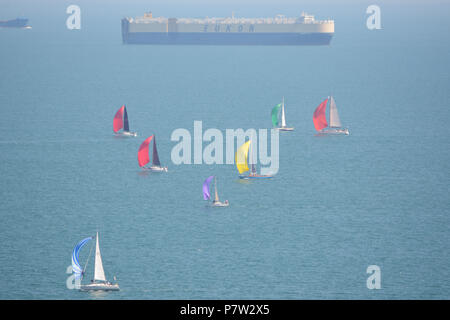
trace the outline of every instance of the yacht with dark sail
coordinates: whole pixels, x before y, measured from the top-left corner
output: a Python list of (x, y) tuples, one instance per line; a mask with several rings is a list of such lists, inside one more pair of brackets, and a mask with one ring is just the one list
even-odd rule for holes
[[(127, 110), (124, 104), (116, 113), (114, 117), (113, 124), (113, 130), (116, 135), (131, 136), (137, 136), (137, 132), (131, 132), (129, 129), (129, 123), (127, 111)], [(121, 131), (119, 130), (124, 129)]]
[[(138, 152), (138, 160), (139, 166), (146, 170), (157, 172), (168, 172), (168, 168), (161, 165), (156, 145), (156, 139), (154, 135), (152, 135), (145, 140), (141, 145)], [(153, 144), (152, 161), (151, 166), (147, 167), (145, 166), (150, 162), (149, 151), (149, 145), (153, 139)]]

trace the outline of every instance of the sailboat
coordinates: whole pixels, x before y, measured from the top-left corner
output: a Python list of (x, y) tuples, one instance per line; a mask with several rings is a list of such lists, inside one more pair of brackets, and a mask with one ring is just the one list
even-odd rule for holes
[[(80, 290), (85, 291), (97, 290), (112, 291), (116, 291), (120, 290), (119, 285), (116, 283), (114, 284), (106, 280), (101, 257), (99, 245), (99, 237), (97, 231), (96, 238), (95, 262), (94, 273), (94, 278), (90, 284), (84, 285), (80, 285)], [(82, 280), (89, 258), (89, 256), (84, 268), (83, 270), (81, 267), (79, 261), (79, 253), (83, 246), (95, 237), (89, 237), (84, 239), (77, 244), (73, 250), (72, 255), (72, 269), (76, 279)]]
[[(138, 133), (129, 131), (129, 124), (127, 112), (125, 105), (123, 105), (116, 113), (114, 117), (113, 124), (113, 129), (116, 134), (126, 136), (137, 136), (137, 134)], [(119, 129), (120, 130), (123, 129), (122, 132), (119, 133)]]
[[(249, 152), (251, 141), (251, 139), (239, 147), (235, 155), (236, 166), (240, 174), (239, 177), (241, 179), (265, 178), (272, 178), (272, 175), (262, 175), (257, 173), (256, 166), (252, 161), (251, 166), (251, 171), (248, 165)], [(241, 175), (245, 172), (250, 170), (249, 175)]]
[[(288, 127), (286, 126), (285, 113), (284, 98), (283, 96), (282, 103), (276, 105), (272, 110), (272, 120), (273, 126), (277, 129), (281, 131), (292, 131), (295, 129), (292, 127)], [(279, 117), (280, 111), (281, 109), (281, 126), (280, 124)]]
[[(349, 131), (348, 128), (343, 128), (339, 117), (337, 109), (336, 104), (332, 96), (326, 99), (318, 106), (314, 112), (313, 116), (313, 120), (315, 128), (320, 134), (340, 135), (339, 134), (349, 135)], [(329, 124), (327, 123), (326, 116), (326, 107), (329, 100)]]
[(204, 181), (203, 186), (203, 194), (204, 200), (209, 200), (211, 199), (210, 190), (210, 185), (213, 179), (214, 179), (215, 193), (215, 197), (211, 205), (215, 207), (225, 207), (229, 206), (229, 204), (228, 200), (223, 201), (222, 203), (219, 199), (217, 188), (217, 184), (216, 177), (214, 176), (210, 176)]
[[(153, 134), (145, 140), (141, 145), (138, 152), (138, 160), (139, 166), (146, 170), (157, 172), (168, 172), (168, 167), (162, 167), (159, 158), (156, 145), (156, 139)], [(149, 167), (144, 167), (150, 162), (149, 153), (149, 146), (152, 140), (153, 139), (152, 165)]]

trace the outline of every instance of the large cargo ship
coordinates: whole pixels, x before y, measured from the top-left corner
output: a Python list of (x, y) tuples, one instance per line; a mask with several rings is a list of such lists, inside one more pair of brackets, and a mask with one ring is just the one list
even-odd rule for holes
[(9, 28), (29, 28), (31, 27), (27, 26), (28, 19), (20, 18), (16, 18), (18, 19), (10, 20), (0, 20), (0, 27)]
[(315, 20), (314, 16), (303, 13), (298, 17), (289, 18), (279, 14), (274, 18), (235, 18), (234, 16), (226, 18), (205, 18), (201, 19), (189, 18), (176, 18), (154, 17), (150, 11), (142, 17), (122, 19), (122, 38), (124, 44), (186, 44), (209, 45), (328, 45), (334, 33), (334, 20)]

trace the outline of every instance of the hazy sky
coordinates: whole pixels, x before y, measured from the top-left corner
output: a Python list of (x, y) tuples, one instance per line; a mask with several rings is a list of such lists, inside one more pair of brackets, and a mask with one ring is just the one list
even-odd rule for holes
[(325, 9), (329, 8), (344, 7), (350, 8), (353, 6), (367, 6), (371, 4), (408, 7), (416, 5), (424, 5), (449, 4), (450, 0), (0, 0), (0, 17), (7, 11), (22, 10), (22, 11), (46, 9), (50, 9), (53, 7), (67, 6), (71, 4), (76, 4), (80, 6), (100, 6), (105, 8), (105, 11), (112, 7), (119, 8), (133, 8), (138, 7), (150, 10), (157, 9), (164, 9), (164, 11), (183, 12), (202, 11), (208, 9), (213, 15), (215, 10), (219, 11), (223, 8), (233, 8), (238, 11), (243, 9), (246, 13), (250, 10), (259, 11), (265, 11), (298, 8), (320, 8)]
[(383, 20), (386, 24), (390, 21), (404, 24), (409, 22), (426, 21), (432, 24), (448, 19), (450, 14), (450, 0), (0, 0), (0, 20), (26, 17), (34, 27), (43, 29), (46, 23), (49, 29), (53, 24), (63, 26), (67, 17), (66, 8), (73, 3), (81, 7), (84, 22), (101, 23), (112, 25), (125, 16), (131, 17), (142, 16), (144, 12), (152, 11), (154, 16), (175, 17), (222, 17), (231, 16), (232, 11), (236, 17), (273, 17), (280, 13), (290, 17), (299, 16), (303, 11), (312, 14), (318, 19), (335, 19), (342, 28), (346, 22), (349, 26), (353, 24), (363, 26), (367, 17), (366, 8), (370, 5), (375, 4), (381, 7)]

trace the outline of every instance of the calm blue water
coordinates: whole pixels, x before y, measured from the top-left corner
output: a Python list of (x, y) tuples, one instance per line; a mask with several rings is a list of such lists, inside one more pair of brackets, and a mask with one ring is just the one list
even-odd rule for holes
[[(450, 55), (448, 7), (382, 3), (382, 30), (368, 31), (365, 25), (367, 3), (350, 6), (307, 4), (305, 8), (289, 2), (279, 6), (247, 4), (238, 13), (243, 16), (272, 16), (280, 12), (293, 16), (305, 9), (320, 18), (332, 17), (336, 22), (336, 34), (330, 47), (160, 46), (123, 46), (120, 35), (120, 18), (153, 9), (155, 15), (194, 16), (229, 15), (233, 5), (184, 7), (157, 4), (155, 9), (138, 2), (115, 4), (105, 10), (97, 3), (82, 2), (82, 30), (65, 30), (65, 9), (70, 2), (37, 6), (9, 1), (0, 3), (1, 20), (26, 15), (33, 30), (0, 30), (0, 126), (2, 130), (0, 141), (0, 299), (431, 299), (449, 299), (450, 182), (449, 75)], [(270, 110), (285, 95), (287, 122), (297, 130), (280, 135), (280, 169), (274, 180), (241, 182), (233, 165), (174, 165), (170, 159), (172, 130), (183, 127), (193, 132), (193, 120), (203, 120), (203, 128), (270, 128)], [(121, 292), (94, 295), (66, 289), (66, 272), (75, 243), (99, 230), (106, 277), (117, 276)], [(343, 124), (351, 128), (349, 137), (315, 137), (312, 119), (314, 109), (330, 93), (335, 97)], [(168, 174), (142, 174), (137, 164), (137, 149), (144, 138), (156, 133), (161, 162), (169, 167)], [(212, 173), (219, 178), (221, 198), (230, 200), (230, 207), (219, 211), (206, 207), (201, 194), (201, 182)], [(112, 117), (121, 104), (127, 104), (131, 128), (141, 135), (134, 139), (116, 139), (112, 134)], [(381, 268), (381, 290), (366, 289), (366, 268), (373, 263)], [(81, 259), (86, 260), (89, 249), (84, 249)], [(92, 274), (93, 258), (87, 267)]]

